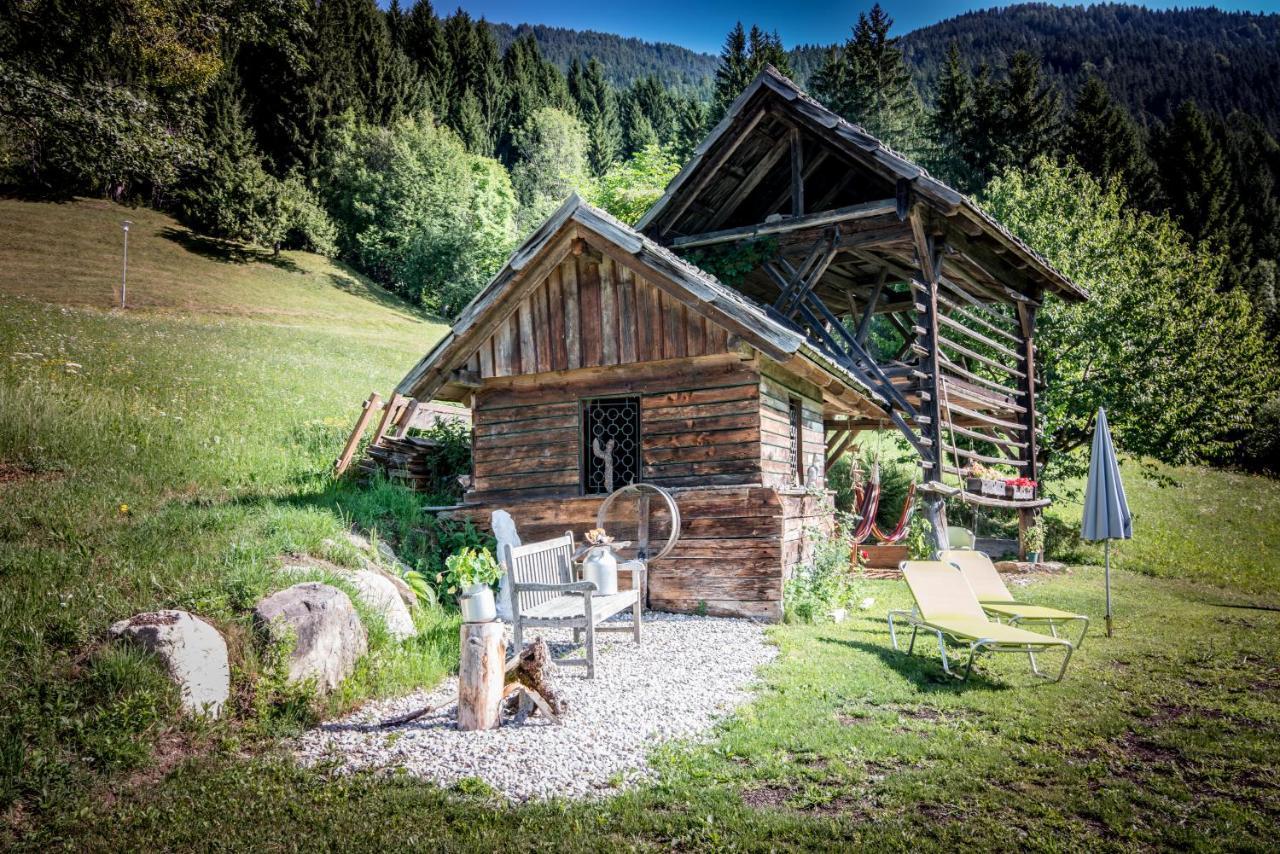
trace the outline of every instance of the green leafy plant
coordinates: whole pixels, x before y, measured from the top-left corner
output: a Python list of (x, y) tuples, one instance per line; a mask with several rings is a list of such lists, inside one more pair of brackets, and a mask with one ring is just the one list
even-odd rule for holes
[(825, 619), (834, 609), (850, 607), (859, 596), (859, 578), (854, 575), (853, 543), (847, 527), (839, 524), (833, 533), (827, 534), (815, 528), (806, 529), (806, 534), (815, 544), (812, 559), (800, 565), (784, 587), (784, 620), (790, 623), (812, 623)]
[(1043, 555), (1046, 538), (1046, 532), (1043, 523), (1038, 517), (1034, 523), (1027, 528), (1024, 535), (1024, 544), (1027, 551), (1037, 553)]
[(917, 512), (910, 521), (906, 541), (910, 560), (931, 560), (936, 549), (933, 532), (930, 524), (923, 514)]
[(502, 576), (502, 569), (487, 549), (465, 548), (446, 559), (444, 570), (437, 575), (437, 580), (449, 594), (455, 595), (463, 589), (478, 584), (492, 585)]
[(735, 287), (749, 274), (765, 263), (777, 257), (779, 253), (779, 245), (775, 238), (764, 238), (759, 240), (743, 242), (728, 248), (718, 247), (692, 251), (686, 256), (686, 260), (718, 278), (721, 282)]

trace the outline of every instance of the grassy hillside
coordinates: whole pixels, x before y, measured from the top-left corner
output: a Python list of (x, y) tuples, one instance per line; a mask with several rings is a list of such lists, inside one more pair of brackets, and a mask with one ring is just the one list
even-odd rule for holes
[[(278, 554), (303, 551), (349, 561), (353, 556), (326, 544), (354, 520), (367, 526), (385, 524), (385, 509), (363, 491), (329, 480), (328, 467), (370, 390), (386, 394), (444, 328), (346, 269), (305, 253), (265, 259), (249, 248), (196, 240), (160, 214), (89, 201), (58, 205), (0, 201), (0, 432), (0, 682), (0, 814), (12, 800), (69, 806), (102, 771), (120, 772), (149, 763), (153, 753), (234, 736), (240, 725), (261, 733), (297, 724), (311, 713), (272, 680), (268, 664), (258, 659), (245, 613), (258, 596), (291, 583), (276, 572)], [(101, 643), (113, 620), (158, 607), (189, 608), (211, 619), (228, 637), (233, 658), (238, 724), (210, 733), (194, 733), (172, 719), (173, 696), (148, 661)], [(365, 695), (437, 680), (447, 666), (432, 627), (444, 617), (427, 613), (421, 642), (394, 648), (374, 629), (375, 654), (330, 710), (349, 705)], [(132, 218), (130, 309), (109, 309), (119, 246), (118, 221)]]
[[(968, 688), (945, 683), (924, 651), (909, 660), (889, 649), (882, 609), (907, 604), (900, 582), (866, 582), (876, 608), (844, 624), (775, 628), (782, 655), (765, 675), (760, 698), (705, 745), (661, 752), (662, 783), (599, 804), (504, 807), (475, 792), (446, 792), (399, 778), (330, 778), (292, 766), (275, 741), (309, 719), (441, 678), (456, 659), (456, 622), (436, 610), (419, 616), (420, 637), (401, 647), (372, 624), (372, 653), (340, 695), (316, 710), (285, 689), (253, 639), (245, 612), (260, 595), (292, 582), (276, 571), (280, 554), (307, 551), (342, 562), (352, 557), (327, 542), (352, 523), (396, 534), (421, 522), (415, 500), (401, 491), (333, 483), (326, 470), (368, 391), (386, 392), (443, 329), (344, 269), (304, 253), (284, 256), (285, 268), (242, 247), (171, 238), (177, 226), (153, 213), (92, 202), (48, 205), (0, 200), (0, 716), (0, 848), (114, 850), (232, 847), (489, 850), (523, 837), (559, 848), (748, 849), (839, 846), (989, 848), (1005, 843), (1011, 831), (1033, 848), (1197, 847), (1225, 838), (1260, 849), (1280, 816), (1274, 757), (1280, 753), (1280, 616), (1266, 609), (1210, 606), (1204, 603), (1263, 604), (1280, 596), (1274, 565), (1280, 484), (1199, 469), (1168, 471), (1182, 485), (1163, 488), (1129, 474), (1139, 536), (1119, 551), (1116, 640), (1091, 635), (1063, 685), (1027, 687), (1020, 660), (987, 667)], [(213, 725), (179, 721), (172, 690), (146, 658), (103, 642), (112, 621), (157, 606), (191, 608), (227, 635), (233, 662), (235, 718)], [(1091, 567), (1028, 590), (1031, 599), (1101, 615), (1101, 572)], [(110, 309), (119, 218), (139, 223), (130, 249), (140, 308)]]

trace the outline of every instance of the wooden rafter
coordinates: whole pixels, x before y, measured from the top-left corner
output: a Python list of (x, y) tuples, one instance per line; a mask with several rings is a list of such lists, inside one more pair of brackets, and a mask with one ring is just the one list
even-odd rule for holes
[(769, 235), (777, 235), (817, 228), (843, 222), (885, 215), (894, 211), (895, 205), (894, 200), (880, 200), (786, 219), (674, 238), (670, 243), (674, 249), (683, 249), (752, 239)]

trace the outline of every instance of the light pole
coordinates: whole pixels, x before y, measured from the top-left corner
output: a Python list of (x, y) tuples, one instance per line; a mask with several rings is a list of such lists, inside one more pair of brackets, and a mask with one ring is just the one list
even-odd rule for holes
[(128, 220), (124, 220), (122, 224), (123, 234), (123, 259), (122, 282), (120, 307), (124, 309), (126, 305), (127, 281), (128, 257), (128, 239), (130, 227), (133, 223)]

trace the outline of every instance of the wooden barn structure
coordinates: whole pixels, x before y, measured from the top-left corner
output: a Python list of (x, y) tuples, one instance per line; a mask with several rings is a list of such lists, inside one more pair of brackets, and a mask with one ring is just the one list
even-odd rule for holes
[[(784, 581), (809, 548), (808, 532), (831, 524), (824, 469), (862, 430), (896, 428), (919, 455), (927, 513), (945, 539), (944, 496), (1028, 511), (1047, 502), (996, 498), (964, 490), (964, 475), (973, 462), (1007, 465), (1031, 480), (1037, 475), (1035, 322), (1045, 296), (1082, 301), (1087, 295), (960, 194), (811, 99), (771, 67), (752, 82), (635, 229), (572, 197), (531, 236), (396, 390), (409, 398), (466, 402), (473, 414), (474, 477), (461, 506), (450, 512), (485, 523), (492, 509), (508, 509), (527, 540), (591, 526), (609, 474), (614, 486), (642, 480), (675, 490), (685, 520), (684, 537), (671, 555), (651, 568), (650, 606), (661, 609), (779, 618)], [(688, 261), (735, 255), (755, 265), (730, 287)], [(893, 354), (876, 353), (867, 340), (875, 320), (897, 331), (902, 346)]]

